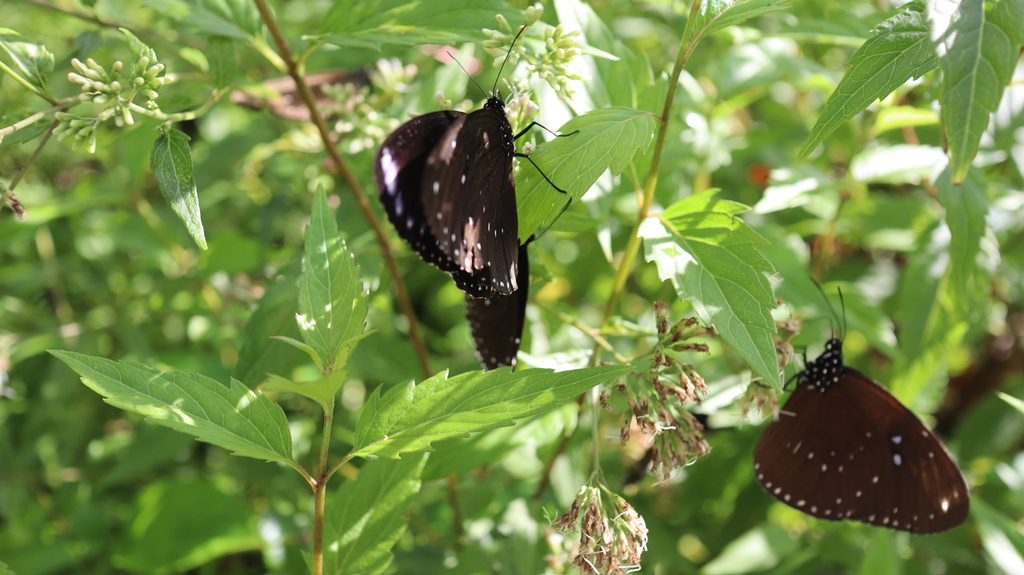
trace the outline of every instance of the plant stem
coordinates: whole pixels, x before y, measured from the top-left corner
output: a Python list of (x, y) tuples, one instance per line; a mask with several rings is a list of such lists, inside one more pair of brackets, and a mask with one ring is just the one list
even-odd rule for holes
[(332, 395), (325, 407), (321, 444), (316, 479), (314, 486), (314, 512), (312, 570), (313, 575), (323, 575), (323, 561), (324, 521), (326, 490), (329, 476), (328, 469), (328, 462), (333, 423), (335, 399)]
[(330, 133), (316, 105), (312, 92), (305, 81), (302, 66), (293, 56), (286, 40), (283, 36), (265, 0), (256, 0), (257, 7), (282, 57), (286, 63), (289, 76), (294, 80), (297, 90), (310, 112), (311, 119), (319, 132), (324, 147), (333, 162), (341, 177), (352, 193), (357, 205), (372, 229), (380, 246), (387, 267), (394, 281), (400, 306), (409, 321), (409, 332), (425, 378), (432, 374), (426, 348), (411, 301), (393, 254), (390, 249), (387, 235), (370, 206), (370, 202), (348, 167), (331, 138)]
[[(680, 75), (690, 55), (690, 46), (683, 37), (680, 43), (676, 61), (669, 80), (668, 89), (661, 117), (650, 168), (645, 181), (642, 199), (635, 223), (615, 276), (611, 293), (607, 302), (600, 329), (605, 328), (614, 311), (621, 296), (639, 250), (641, 242), (639, 229), (649, 212), (657, 185), (661, 158), (663, 154), (669, 120)], [(590, 365), (596, 365), (599, 351), (596, 347)]]

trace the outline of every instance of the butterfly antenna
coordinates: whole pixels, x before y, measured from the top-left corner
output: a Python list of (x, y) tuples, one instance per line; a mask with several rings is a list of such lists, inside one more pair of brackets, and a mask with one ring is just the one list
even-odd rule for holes
[(844, 297), (842, 293), (841, 288), (837, 287), (837, 290), (841, 305), (842, 313), (842, 323), (841, 325), (842, 333), (844, 337), (847, 330), (847, 320)]
[[(830, 311), (832, 317), (829, 319), (833, 335), (834, 338), (835, 334), (835, 328), (832, 322), (833, 318), (837, 320), (840, 318), (835, 309), (820, 283), (816, 279), (811, 278), (812, 281), (818, 289)], [(843, 304), (843, 320), (841, 326), (841, 338), (845, 333), (846, 328), (845, 313), (845, 303), (844, 305), (841, 289), (838, 289), (840, 299)]]
[(497, 83), (500, 78), (505, 64), (509, 59), (510, 55), (515, 43), (525, 30), (527, 27), (524, 23), (520, 28), (512, 42), (506, 55), (506, 57), (499, 68), (499, 71), (494, 83), (492, 90), (492, 95), (497, 96)]
[(450, 51), (446, 51), (446, 53), (466, 74), (482, 93), (487, 97), (487, 94), (475, 79), (466, 69), (461, 63)]

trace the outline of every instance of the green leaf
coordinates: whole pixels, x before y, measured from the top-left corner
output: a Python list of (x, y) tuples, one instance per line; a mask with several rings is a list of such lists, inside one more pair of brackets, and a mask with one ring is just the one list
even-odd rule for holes
[(360, 469), (355, 482), (347, 482), (326, 502), (324, 533), (324, 573), (330, 575), (358, 575), (383, 573), (393, 559), (391, 549), (406, 528), (408, 521), (405, 515), (421, 485), (420, 476), (427, 458), (425, 455), (408, 455), (398, 460), (380, 460), (368, 461)]
[[(251, 388), (255, 388), (270, 373), (287, 373), (306, 358), (290, 347), (282, 346), (274, 338), (296, 341), (300, 337), (295, 320), (295, 309), (298, 296), (298, 278), (300, 266), (300, 254), (296, 254), (278, 273), (276, 281), (270, 283), (244, 328), (244, 342), (237, 364), (234, 376)], [(308, 353), (311, 349), (300, 341), (298, 350)]]
[(285, 391), (298, 394), (313, 400), (320, 404), (326, 412), (330, 409), (330, 401), (343, 386), (348, 378), (348, 371), (343, 370), (336, 370), (325, 376), (316, 380), (305, 382), (295, 382), (271, 373), (263, 389)]
[(736, 25), (755, 17), (788, 8), (789, 0), (704, 0), (699, 6), (697, 14), (688, 21), (684, 37), (691, 39), (688, 43), (696, 42), (703, 38), (727, 27)]
[(0, 49), (4, 50), (24, 75), (24, 79), (45, 93), (47, 89), (47, 78), (46, 74), (52, 71), (54, 66), (54, 57), (43, 44), (32, 43), (12, 29), (6, 28), (0, 28)]
[(322, 357), (314, 348), (299, 340), (286, 336), (271, 336), (272, 339), (282, 342), (288, 345), (307, 354), (318, 366), (322, 366), (323, 362)]
[[(131, 72), (133, 77), (138, 77), (143, 76), (148, 68), (158, 62), (158, 58), (156, 52), (150, 47), (125, 28), (118, 28), (127, 38), (131, 49), (135, 58), (133, 63)], [(143, 66), (142, 58), (146, 58), (147, 62)]]
[(976, 295), (987, 290), (978, 288), (978, 281), (987, 288), (988, 278), (978, 277), (980, 271), (976, 261), (981, 250), (981, 243), (986, 231), (987, 202), (986, 197), (986, 183), (982, 174), (976, 169), (970, 170), (967, 177), (961, 185), (955, 187), (951, 180), (950, 170), (946, 168), (935, 183), (938, 189), (938, 199), (945, 211), (945, 219), (950, 231), (950, 288), (958, 304), (958, 308), (966, 312), (970, 307)]
[[(895, 362), (888, 383), (890, 390), (904, 403), (911, 404), (929, 384), (945, 384), (943, 374), (951, 353), (960, 346), (970, 326), (970, 313), (961, 306), (955, 306), (952, 297), (950, 260), (951, 252), (951, 233), (940, 221), (922, 234), (915, 251), (908, 255), (901, 282), (897, 307), (901, 356)], [(971, 308), (976, 310), (974, 302), (966, 302)]]
[(190, 481), (161, 481), (147, 487), (139, 497), (134, 520), (126, 532), (126, 540), (120, 544), (112, 561), (119, 569), (137, 573), (150, 573), (187, 572), (224, 556), (261, 549), (263, 541), (256, 527), (256, 519), (247, 500), (224, 493), (210, 482)]
[(541, 173), (526, 161), (520, 166), (517, 187), (520, 238), (521, 244), (539, 228), (547, 224), (561, 212), (566, 204), (577, 200), (585, 194), (605, 170), (610, 169), (616, 174), (622, 173), (637, 153), (645, 152), (651, 144), (656, 126), (655, 118), (649, 113), (625, 107), (611, 107), (596, 110), (572, 119), (561, 128), (559, 133), (566, 134), (579, 130), (576, 134), (559, 137), (538, 146), (529, 156), (552, 182), (568, 192), (568, 199), (553, 189)]
[(479, 42), (485, 39), (481, 30), (485, 28), (497, 28), (495, 13), (503, 13), (513, 26), (524, 19), (521, 14), (508, 9), (505, 3), (493, 0), (386, 0), (379, 2), (367, 2), (363, 0), (342, 0), (334, 3), (324, 22), (322, 41), (341, 46), (378, 49), (381, 44), (417, 45), (422, 44), (452, 44), (462, 42)]
[(223, 36), (246, 41), (262, 37), (264, 28), (255, 3), (248, 0), (191, 0), (184, 2), (177, 0), (144, 0), (145, 4), (167, 17), (181, 22), (193, 28), (202, 35)]
[(223, 36), (213, 36), (208, 39), (205, 53), (209, 66), (209, 72), (216, 88), (224, 88), (230, 86), (239, 75), (241, 71), (238, 65), (237, 51), (238, 43), (235, 39)]
[(661, 280), (671, 279), (679, 298), (690, 301), (701, 320), (717, 328), (723, 337), (765, 381), (781, 391), (780, 376), (772, 334), (776, 331), (769, 310), (775, 308), (775, 298), (766, 275), (774, 271), (772, 265), (756, 248), (768, 243), (735, 214), (747, 208), (738, 203), (725, 201), (712, 201), (713, 190), (677, 202), (658, 217), (650, 217), (642, 223), (639, 233), (644, 240), (646, 260), (656, 264)]
[(433, 442), (509, 425), (515, 420), (547, 411), (597, 385), (610, 383), (628, 371), (630, 366), (609, 366), (554, 373), (545, 369), (531, 369), (514, 372), (505, 368), (484, 372), (470, 372), (449, 379), (445, 371), (417, 385), (411, 382), (396, 386), (381, 398), (379, 387), (367, 400), (357, 426), (353, 454), (361, 457), (374, 456), (396, 458), (402, 453), (430, 450)]
[(938, 63), (929, 35), (929, 30), (924, 18), (924, 1), (915, 0), (904, 5), (902, 11), (879, 25), (875, 30), (875, 35), (868, 39), (850, 58), (850, 68), (825, 104), (819, 117), (797, 157), (797, 162), (803, 159), (838, 127), (858, 114), (875, 101), (888, 95), (912, 78), (917, 78), (936, 67)]
[(949, 3), (938, 3), (931, 14), (943, 77), (939, 93), (953, 182), (959, 185), (966, 176), (971, 163), (978, 152), (980, 140), (989, 123), (990, 115), (997, 107), (1005, 87), (1010, 81), (1020, 50), (1021, 22), (1024, 22), (1024, 11), (1017, 0), (964, 0), (956, 6), (955, 15), (946, 13), (953, 9)]
[(202, 250), (207, 248), (198, 199), (197, 187), (193, 175), (193, 167), (191, 151), (188, 145), (189, 137), (179, 130), (169, 129), (154, 142), (150, 165), (162, 194), (186, 226), (192, 238)]
[(339, 234), (336, 221), (327, 203), (323, 189), (319, 187), (314, 197), (312, 217), (307, 232), (300, 286), (298, 323), (303, 340), (322, 358), (330, 358), (330, 365), (322, 367), (325, 372), (341, 367), (351, 349), (352, 339), (364, 333), (367, 310), (367, 302), (359, 272), (353, 256)]
[(266, 397), (251, 391), (234, 379), (229, 387), (199, 374), (179, 371), (162, 372), (139, 363), (113, 360), (64, 351), (50, 352), (78, 373), (86, 385), (104, 397), (105, 401), (118, 408), (145, 416), (157, 423), (191, 435), (202, 441), (222, 447), (238, 455), (271, 461), (282, 461), (297, 467), (291, 456), (292, 444), (287, 420), (281, 408)]
[(876, 530), (870, 538), (858, 569), (858, 575), (875, 575), (879, 573), (898, 573), (900, 561), (899, 554), (895, 544), (895, 540), (890, 533), (884, 530)]
[(891, 130), (896, 130), (909, 127), (915, 127), (930, 126), (939, 124), (939, 116), (934, 110), (918, 108), (911, 106), (891, 106), (879, 110), (873, 126), (873, 133), (878, 134)]
[(1008, 515), (1005, 510), (991, 506), (981, 498), (975, 498), (971, 503), (971, 515), (977, 527), (977, 532), (983, 546), (992, 562), (996, 565), (1001, 573), (1019, 573), (1024, 572), (1024, 538), (1021, 534), (1018, 525), (1018, 518)]
[(920, 185), (925, 180), (933, 176), (935, 167), (945, 163), (945, 156), (942, 148), (923, 145), (897, 144), (899, 145), (872, 145), (855, 156), (850, 163), (850, 175), (854, 181), (865, 183), (881, 183), (893, 185), (908, 184)]

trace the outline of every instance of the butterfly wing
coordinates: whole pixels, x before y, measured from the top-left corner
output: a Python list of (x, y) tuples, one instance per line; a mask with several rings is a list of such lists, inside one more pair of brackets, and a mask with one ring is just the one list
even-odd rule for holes
[(513, 173), (514, 142), (511, 128), (502, 110), (486, 107), (455, 120), (429, 154), (423, 172), (421, 196), (427, 220), (441, 252), (473, 279), (467, 282), (465, 276), (454, 275), (457, 285), (473, 297), (507, 296), (518, 289), (518, 222)]
[(507, 296), (496, 296), (489, 298), (474, 298), (466, 295), (466, 315), (474, 338), (477, 356), (485, 370), (515, 365), (524, 325), (529, 281), (529, 269), (527, 248), (525, 244), (518, 249), (518, 290)]
[(449, 111), (440, 111), (419, 116), (405, 123), (389, 135), (381, 145), (374, 162), (374, 176), (380, 199), (389, 219), (401, 238), (407, 242), (424, 260), (448, 272), (460, 269), (440, 248), (427, 221), (421, 196), (423, 175), (428, 156), (453, 124), (466, 116), (463, 112)]
[(825, 520), (849, 519), (915, 533), (936, 533), (957, 526), (967, 518), (969, 504), (969, 493), (961, 472), (941, 441), (915, 416), (878, 382), (852, 369), (844, 368), (836, 381), (824, 388), (802, 381), (785, 405), (778, 420), (769, 425), (754, 452), (755, 474), (762, 486), (777, 499), (801, 511)]

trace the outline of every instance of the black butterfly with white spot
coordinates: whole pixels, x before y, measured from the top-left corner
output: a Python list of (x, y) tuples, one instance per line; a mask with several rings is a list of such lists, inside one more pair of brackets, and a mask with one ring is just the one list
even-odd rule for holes
[[(401, 237), (426, 261), (451, 274), (458, 287), (476, 298), (512, 293), (516, 288), (518, 222), (512, 178), (512, 152), (506, 153), (502, 146), (476, 147), (476, 140), (502, 140), (504, 127), (511, 144), (511, 129), (501, 113), (502, 127), (493, 108), (485, 108), (469, 115), (456, 111), (441, 111), (419, 116), (402, 125), (387, 137), (377, 154), (374, 173), (381, 200), (389, 219)], [(497, 168), (506, 174), (504, 179), (481, 183), (482, 176), (493, 177)], [(493, 106), (504, 109), (500, 100), (492, 98)], [(474, 120), (467, 129), (468, 118)], [(476, 187), (463, 186), (464, 181)]]
[(374, 160), (374, 175), (380, 198), (388, 217), (398, 232), (424, 260), (453, 275), (457, 286), (473, 297), (485, 298), (510, 295), (519, 288), (519, 260), (518, 219), (513, 172), (513, 158), (530, 156), (516, 152), (514, 142), (538, 123), (532, 123), (515, 136), (505, 114), (505, 104), (495, 88), (482, 109), (467, 114), (456, 111), (439, 111), (416, 117), (402, 125), (385, 139)]
[(877, 381), (843, 365), (841, 340), (833, 338), (827, 342), (825, 352), (806, 367), (797, 377), (797, 387), (780, 412), (779, 419), (769, 425), (754, 451), (754, 469), (758, 481), (766, 491), (787, 505), (821, 519), (837, 521), (847, 519), (919, 534), (938, 533), (964, 523), (969, 511), (969, 490), (959, 468), (939, 438)]

